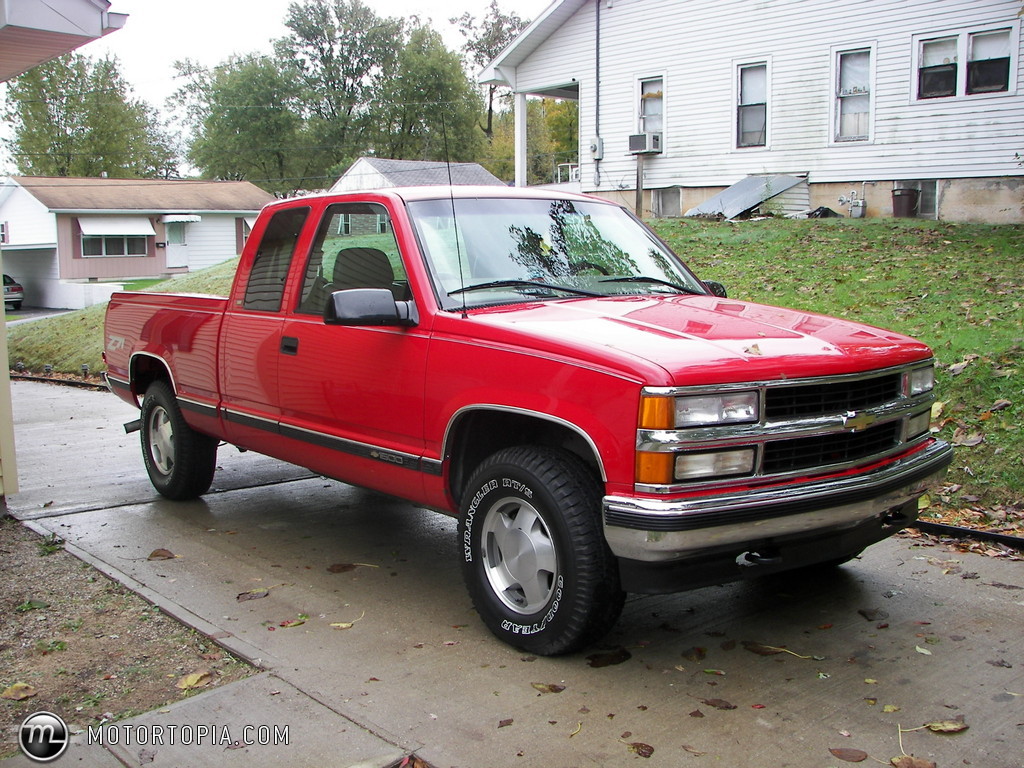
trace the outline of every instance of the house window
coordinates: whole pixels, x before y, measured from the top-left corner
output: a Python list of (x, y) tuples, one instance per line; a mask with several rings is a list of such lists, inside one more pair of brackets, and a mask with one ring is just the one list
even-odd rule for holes
[(1008, 92), (1012, 89), (1010, 73), (1015, 69), (1015, 53), (1012, 41), (1017, 39), (1019, 28), (1016, 23), (1010, 27), (951, 34), (938, 37), (916, 37), (915, 65), (917, 69), (916, 99), (921, 100)]
[(871, 115), (871, 50), (866, 50), (838, 52), (837, 63), (836, 119), (835, 141), (864, 141), (870, 139)]
[(918, 72), (918, 97), (921, 99), (942, 97), (955, 95), (957, 79), (957, 39), (953, 37), (922, 41), (921, 45), (920, 64)]
[(746, 65), (739, 67), (737, 122), (737, 147), (762, 147), (766, 145), (767, 90), (767, 64)]
[(167, 243), (171, 245), (186, 245), (185, 232), (186, 223), (182, 222), (169, 222), (165, 225), (166, 229)]
[(1000, 30), (992, 32), (972, 34), (969, 37), (969, 55), (967, 69), (966, 94), (972, 94), (1008, 91), (1009, 85), (1010, 57), (1010, 39), (1009, 30)]
[(103, 257), (146, 256), (148, 251), (147, 246), (147, 237), (143, 236), (108, 235), (99, 236), (93, 235), (82, 235), (82, 257)]
[(4, 244), (8, 243), (8, 222), (0, 222), (0, 244)]
[(639, 133), (662, 133), (664, 128), (663, 116), (664, 112), (663, 79), (659, 78), (640, 80), (640, 99), (638, 119)]

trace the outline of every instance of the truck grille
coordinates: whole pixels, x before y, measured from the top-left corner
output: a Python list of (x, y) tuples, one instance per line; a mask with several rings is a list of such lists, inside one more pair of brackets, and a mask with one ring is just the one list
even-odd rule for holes
[(888, 451), (898, 445), (900, 422), (891, 422), (855, 434), (850, 432), (771, 442), (766, 443), (764, 449), (763, 472), (767, 474), (784, 473), (851, 462)]
[(880, 377), (850, 381), (768, 388), (765, 394), (765, 415), (770, 419), (781, 419), (812, 416), (861, 410), (881, 405), (897, 398), (901, 391), (901, 373), (892, 373)]

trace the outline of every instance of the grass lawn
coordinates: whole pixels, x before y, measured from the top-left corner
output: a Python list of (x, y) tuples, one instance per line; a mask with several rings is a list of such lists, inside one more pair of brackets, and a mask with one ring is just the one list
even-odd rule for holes
[[(737, 223), (664, 219), (651, 224), (701, 277), (725, 283), (734, 298), (803, 309), (858, 320), (918, 337), (932, 346), (939, 364), (935, 424), (943, 438), (957, 444), (957, 455), (940, 502), (968, 517), (1007, 518), (1007, 528), (1024, 531), (1020, 514), (1024, 503), (1024, 435), (1020, 425), (1024, 411), (1024, 269), (1024, 225), (995, 226), (887, 219), (762, 220)], [(103, 307), (96, 307), (55, 318), (16, 326), (8, 330), (11, 365), (20, 360), (28, 369), (38, 371), (50, 363), (56, 371), (78, 372), (84, 362), (93, 371), (101, 370)], [(235, 260), (217, 267), (147, 289), (225, 294), (229, 288)]]

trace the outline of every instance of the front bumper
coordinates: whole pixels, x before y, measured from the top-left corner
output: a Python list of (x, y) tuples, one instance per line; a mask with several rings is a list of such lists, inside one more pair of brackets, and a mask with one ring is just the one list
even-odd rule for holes
[[(937, 440), (922, 449), (871, 472), (729, 494), (683, 499), (672, 499), (608, 496), (603, 499), (604, 534), (613, 553), (621, 559), (651, 564), (664, 564), (691, 559), (702, 559), (711, 552), (722, 552), (722, 558), (734, 558), (748, 550), (767, 549), (791, 540), (835, 539), (845, 531), (877, 529), (876, 541), (886, 537), (916, 520), (916, 504), (909, 504), (942, 478), (952, 459), (952, 447)], [(791, 563), (788, 567), (797, 567), (803, 563)]]

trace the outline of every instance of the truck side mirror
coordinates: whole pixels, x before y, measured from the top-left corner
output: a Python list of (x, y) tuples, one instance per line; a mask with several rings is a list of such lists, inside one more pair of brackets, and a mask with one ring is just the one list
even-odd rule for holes
[(705, 280), (704, 283), (712, 295), (723, 298), (727, 298), (727, 289), (723, 284), (717, 281), (709, 280)]
[(357, 326), (414, 326), (419, 322), (413, 301), (397, 301), (390, 290), (383, 288), (359, 288), (332, 292), (326, 305), (324, 313), (324, 323), (330, 325)]

